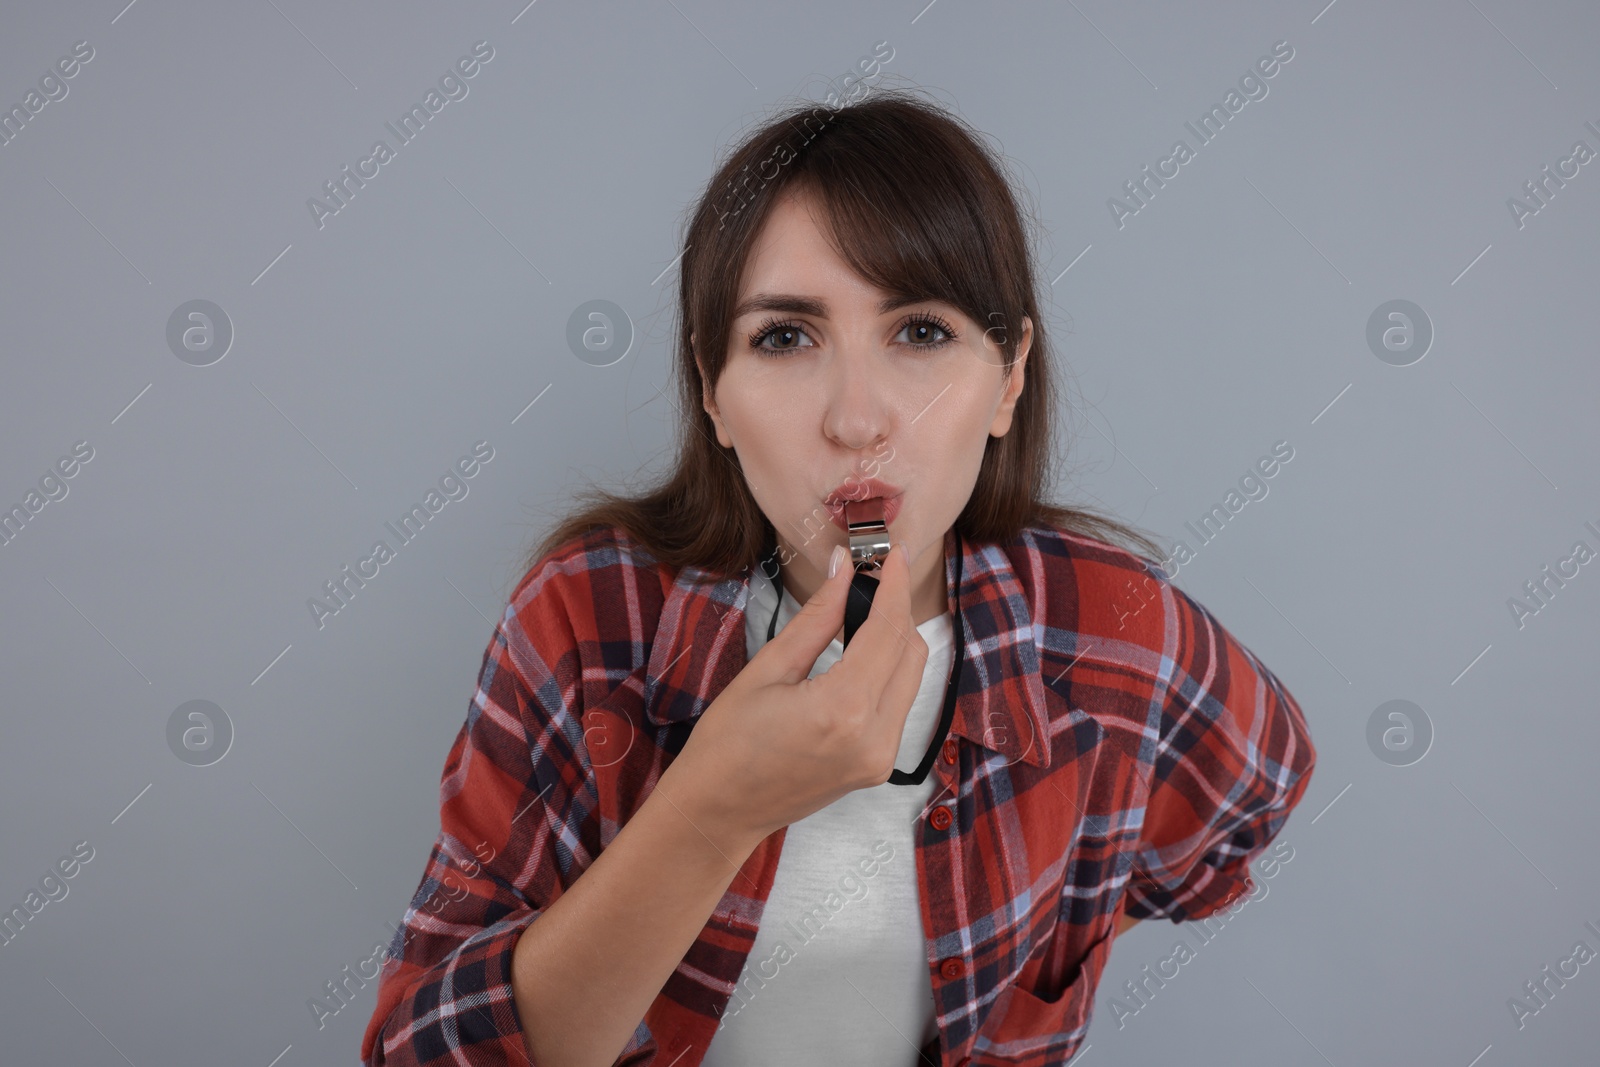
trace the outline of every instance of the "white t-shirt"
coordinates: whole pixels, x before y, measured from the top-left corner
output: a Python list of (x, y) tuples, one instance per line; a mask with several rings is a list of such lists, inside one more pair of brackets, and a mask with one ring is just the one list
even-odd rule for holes
[[(703, 1063), (705, 1067), (785, 1067), (917, 1065), (920, 1048), (937, 1034), (931, 975), (919, 902), (913, 835), (915, 821), (939, 785), (932, 770), (921, 785), (884, 784), (854, 791), (787, 828), (774, 882), (759, 923), (756, 939)], [(917, 626), (930, 651), (922, 682), (908, 716), (895, 767), (912, 772), (926, 752), (940, 718), (951, 665), (952, 616), (948, 613)], [(763, 646), (779, 591), (773, 582), (759, 572), (752, 579), (746, 618), (746, 641), (750, 658)], [(823, 674), (842, 657), (843, 647), (837, 638), (819, 656), (810, 676)], [(780, 631), (801, 607), (787, 590), (782, 590), (777, 626)]]

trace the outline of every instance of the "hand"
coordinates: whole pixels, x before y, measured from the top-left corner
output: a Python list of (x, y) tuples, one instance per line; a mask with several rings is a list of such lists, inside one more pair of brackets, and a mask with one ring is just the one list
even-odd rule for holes
[(701, 715), (689, 739), (660, 781), (674, 801), (708, 834), (752, 846), (776, 830), (821, 809), (848, 792), (885, 783), (892, 772), (908, 714), (921, 682), (929, 650), (911, 619), (909, 558), (905, 544), (897, 544), (883, 564), (869, 614), (834, 667), (816, 678), (808, 677), (822, 651), (840, 630), (854, 571), (842, 546), (834, 552), (845, 559), (788, 624), (760, 650)]

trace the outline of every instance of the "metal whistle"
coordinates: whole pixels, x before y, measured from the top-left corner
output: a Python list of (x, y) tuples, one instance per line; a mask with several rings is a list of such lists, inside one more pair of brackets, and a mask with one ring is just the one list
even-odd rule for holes
[(846, 501), (845, 515), (849, 538), (851, 562), (854, 569), (849, 592), (846, 598), (842, 643), (847, 648), (856, 632), (866, 621), (880, 579), (874, 571), (886, 562), (891, 547), (882, 498), (875, 498), (863, 501)]
[(881, 497), (862, 501), (846, 501), (845, 508), (851, 564), (858, 573), (880, 566), (886, 561), (891, 547), (890, 535), (885, 521), (884, 502)]

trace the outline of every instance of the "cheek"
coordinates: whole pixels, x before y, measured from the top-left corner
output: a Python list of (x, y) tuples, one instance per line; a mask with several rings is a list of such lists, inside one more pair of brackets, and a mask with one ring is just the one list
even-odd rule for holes
[(775, 368), (763, 366), (755, 356), (735, 355), (730, 357), (716, 388), (716, 399), (725, 421), (735, 433), (742, 429), (748, 436), (751, 431), (759, 432), (766, 421), (804, 401), (804, 395)]
[(946, 434), (930, 448), (931, 469), (941, 472), (939, 478), (932, 484), (936, 496), (964, 502), (976, 480), (983, 459), (987, 422), (970, 417), (962, 424), (947, 423), (943, 428)]
[(950, 457), (962, 466), (960, 457), (975, 452), (980, 459), (985, 441), (994, 425), (1004, 396), (1005, 386), (1000, 369), (979, 362), (975, 356), (940, 402), (941, 407), (948, 401), (943, 420), (950, 450), (961, 455)]
[[(741, 461), (748, 466), (752, 461), (767, 466), (786, 462), (797, 466), (803, 457), (815, 450), (815, 430), (819, 417), (808, 407), (804, 395), (785, 389), (773, 390), (769, 381), (719, 391), (718, 402), (724, 423), (735, 442)], [(806, 425), (812, 427), (809, 438), (803, 429)]]
[(809, 500), (808, 491), (815, 479), (816, 459), (820, 445), (814, 428), (818, 418), (814, 413), (795, 408), (792, 395), (787, 403), (780, 399), (769, 401), (760, 390), (743, 389), (719, 391), (719, 406), (737, 455), (737, 462), (754, 497), (773, 525), (781, 525), (785, 516), (793, 516), (820, 502)]
[[(994, 415), (994, 394), (987, 383), (970, 382), (954, 385), (908, 429), (916, 431), (902, 437), (903, 444), (898, 446), (896, 461), (925, 474), (919, 483), (930, 509), (957, 514), (970, 494), (980, 470)], [(927, 477), (928, 472), (938, 472), (937, 477)]]

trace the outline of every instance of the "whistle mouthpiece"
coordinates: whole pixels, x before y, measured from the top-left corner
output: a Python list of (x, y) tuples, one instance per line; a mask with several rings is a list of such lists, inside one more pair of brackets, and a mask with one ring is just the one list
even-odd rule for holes
[(849, 548), (852, 566), (859, 572), (874, 566), (881, 566), (892, 548), (885, 518), (883, 498), (873, 498), (865, 501), (849, 501), (845, 503), (846, 524), (849, 532)]

